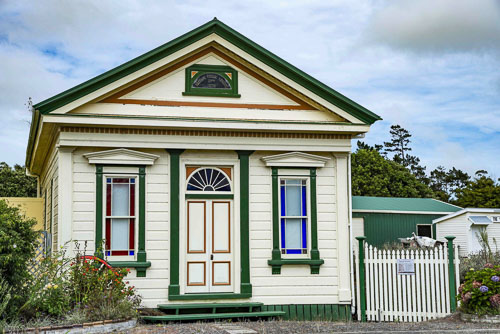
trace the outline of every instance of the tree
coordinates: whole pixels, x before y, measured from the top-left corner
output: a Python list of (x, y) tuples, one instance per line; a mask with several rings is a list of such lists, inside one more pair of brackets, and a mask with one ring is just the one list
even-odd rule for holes
[(8, 164), (4, 162), (0, 162), (0, 197), (37, 197), (37, 183), (36, 178), (32, 177), (26, 175), (26, 167), (15, 164), (12, 169)]
[(490, 208), (500, 208), (500, 179), (498, 179), (496, 183), (492, 178), (488, 176), (486, 171), (481, 170), (476, 172), (474, 179), (467, 182), (467, 185), (463, 188), (458, 188), (456, 191), (456, 200), (452, 202), (457, 205), (463, 207)]
[(352, 156), (352, 189), (353, 195), (387, 197), (430, 197), (434, 194), (429, 187), (416, 179), (409, 170), (396, 162), (385, 159), (375, 150), (358, 149)]
[(392, 125), (390, 130), (391, 140), (388, 142), (384, 142), (385, 150), (387, 152), (394, 152), (395, 154), (393, 160), (401, 164), (406, 167), (408, 166), (407, 158), (408, 152), (412, 150), (409, 146), (411, 134), (407, 130), (403, 128), (399, 125)]
[(30, 277), (28, 269), (28, 265), (35, 255), (35, 242), (39, 234), (31, 228), (36, 224), (36, 219), (28, 219), (20, 213), (19, 209), (15, 207), (9, 207), (5, 200), (0, 200), (0, 274), (12, 289), (11, 310), (17, 309), (18, 306), (23, 303), (29, 286), (28, 281)]
[(438, 166), (437, 168), (430, 172), (430, 182), (429, 184), (438, 199), (444, 201), (449, 202), (456, 199), (456, 190), (466, 187), (470, 179), (470, 177), (467, 173), (453, 167), (453, 168), (447, 171), (443, 166)]

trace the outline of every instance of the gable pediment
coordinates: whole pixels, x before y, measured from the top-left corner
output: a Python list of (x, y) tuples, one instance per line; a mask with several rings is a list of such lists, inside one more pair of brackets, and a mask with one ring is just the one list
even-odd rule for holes
[(159, 156), (154, 154), (146, 153), (138, 151), (121, 148), (119, 149), (115, 149), (96, 152), (88, 153), (84, 155), (88, 160), (90, 164), (115, 165), (153, 165), (155, 160), (159, 158)]
[(291, 152), (287, 153), (279, 154), (263, 157), (261, 159), (267, 167), (319, 167), (324, 167), (326, 163), (330, 160), (330, 158), (322, 156), (310, 154), (302, 152)]

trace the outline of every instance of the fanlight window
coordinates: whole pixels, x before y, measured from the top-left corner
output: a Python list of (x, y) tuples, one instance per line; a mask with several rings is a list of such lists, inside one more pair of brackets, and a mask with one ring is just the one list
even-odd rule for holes
[(226, 174), (216, 169), (212, 168), (204, 168), (196, 171), (191, 176), (188, 181), (187, 188), (188, 191), (200, 191), (223, 192), (231, 192), (231, 185), (229, 180)]

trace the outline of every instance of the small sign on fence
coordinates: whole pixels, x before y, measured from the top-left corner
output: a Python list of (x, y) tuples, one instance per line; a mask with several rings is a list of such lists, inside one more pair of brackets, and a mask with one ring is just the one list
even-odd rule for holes
[(415, 270), (414, 259), (397, 259), (397, 274), (402, 275), (415, 275)]

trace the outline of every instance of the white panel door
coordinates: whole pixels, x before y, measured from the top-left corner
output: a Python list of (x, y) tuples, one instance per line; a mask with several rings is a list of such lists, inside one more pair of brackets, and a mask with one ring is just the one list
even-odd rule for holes
[(186, 261), (185, 265), (186, 273), (185, 292), (190, 293), (229, 292), (234, 292), (233, 246), (232, 241), (233, 228), (232, 223), (232, 200), (186, 200), (186, 207)]

